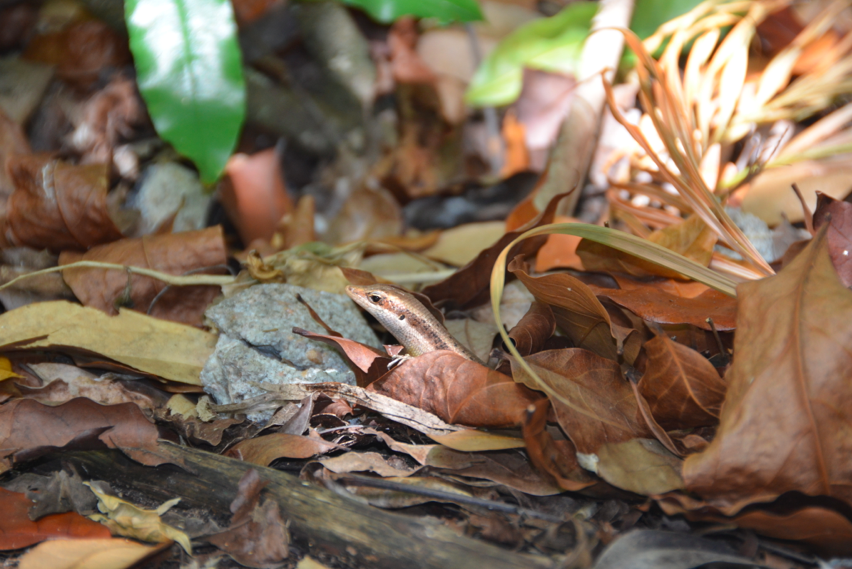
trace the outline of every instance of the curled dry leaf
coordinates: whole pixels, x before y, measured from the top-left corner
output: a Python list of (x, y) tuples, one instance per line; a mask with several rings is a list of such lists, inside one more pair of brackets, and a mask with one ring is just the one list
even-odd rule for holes
[[(201, 325), (204, 311), (219, 293), (219, 287), (209, 286), (171, 287), (151, 304), (166, 286), (163, 282), (140, 275), (129, 275), (123, 271), (89, 268), (76, 268), (63, 271), (63, 277), (82, 304), (102, 310), (108, 314), (118, 314), (117, 305), (127, 304), (142, 312), (150, 311), (152, 316), (193, 325)], [(227, 258), (221, 226), (216, 226), (202, 230), (150, 236), (134, 239), (125, 239), (93, 248), (84, 253), (65, 251), (59, 255), (59, 264), (64, 265), (83, 260), (105, 262), (151, 269), (175, 275), (181, 275), (226, 263)]]
[(556, 441), (547, 430), (547, 418), (550, 408), (548, 399), (542, 399), (526, 410), (523, 426), (524, 441), (531, 461), (535, 467), (549, 474), (563, 490), (578, 491), (595, 483), (594, 479), (579, 465), (576, 456), (576, 449), (570, 440)]
[(10, 157), (6, 165), (15, 188), (7, 203), (7, 217), (2, 237), (7, 246), (26, 246), (39, 249), (46, 248), (54, 251), (81, 250), (120, 239), (122, 235), (109, 216), (106, 197), (108, 188), (107, 167), (103, 164), (77, 166), (43, 155), (26, 155)]
[(852, 447), (849, 443), (848, 417), (852, 416), (852, 351), (852, 293), (839, 281), (828, 252), (826, 231), (824, 227), (807, 248), (776, 276), (738, 286), (738, 328), (735, 340), (736, 357), (726, 379), (729, 385), (716, 437), (705, 451), (688, 457), (683, 468), (687, 489), (698, 494), (730, 516), (749, 503), (770, 501), (786, 492), (796, 491), (813, 496), (824, 494), (852, 504)]
[(662, 427), (669, 430), (690, 428), (717, 424), (727, 385), (710, 362), (699, 353), (664, 336), (659, 336), (643, 344), (647, 357), (646, 370), (639, 383), (639, 390), (649, 405), (652, 415)]
[(526, 314), (516, 326), (509, 331), (509, 336), (520, 353), (525, 356), (540, 351), (546, 342), (554, 333), (556, 324), (555, 318), (550, 307), (546, 304), (537, 301), (532, 303)]
[(529, 276), (527, 266), (520, 257), (516, 257), (507, 268), (525, 285), (538, 301), (550, 305), (557, 323), (562, 331), (573, 341), (576, 346), (588, 349), (595, 353), (613, 360), (617, 358), (617, 347), (612, 332), (612, 323), (609, 314), (589, 287), (581, 281), (566, 273), (551, 274), (539, 277)]
[(827, 236), (829, 255), (843, 285), (847, 287), (852, 286), (852, 204), (845, 201), (840, 201), (820, 192), (817, 192), (817, 206), (813, 216), (813, 223), (814, 229), (819, 229), (824, 224), (828, 224)]
[[(530, 229), (551, 223), (554, 217), (556, 208), (565, 193), (554, 198), (536, 219), (514, 231), (507, 233), (490, 247), (484, 250), (472, 261), (441, 282), (425, 287), (422, 292), (435, 303), (441, 305), (445, 303), (462, 308), (473, 307), (487, 302), (490, 297), (490, 282), (492, 269), (502, 250), (523, 233)], [(514, 247), (507, 258), (513, 258), (517, 255), (532, 256), (546, 241), (547, 235), (526, 239)]]
[(75, 512), (49, 515), (37, 521), (31, 521), (27, 513), (33, 504), (23, 493), (19, 493), (0, 488), (0, 510), (3, 514), (0, 518), (0, 550), (5, 551), (23, 548), (42, 541), (59, 537), (82, 539), (108, 539), (111, 535), (108, 529), (100, 524), (91, 521)]
[(288, 557), (290, 537), (286, 522), (282, 518), (278, 504), (273, 500), (261, 497), (261, 492), (267, 483), (261, 480), (256, 470), (250, 469), (240, 480), (237, 494), (230, 506), (233, 515), (230, 527), (225, 531), (211, 536), (208, 540), (224, 551), (240, 564), (249, 567), (263, 569), (280, 567), (282, 561)]
[(632, 389), (623, 377), (618, 363), (578, 348), (540, 352), (524, 359), (543, 381), (544, 385), (538, 386), (520, 365), (512, 360), (512, 372), (517, 381), (544, 390), (554, 407), (559, 424), (580, 452), (593, 455), (602, 444), (626, 441), (635, 438), (654, 438), (641, 415)]
[(452, 352), (442, 350), (428, 353), (405, 362), (371, 385), (368, 389), (435, 414), (446, 422), (479, 427), (504, 427), (518, 424), (526, 407), (540, 398), (538, 394), (514, 382), (511, 378)]
[(13, 400), (0, 407), (0, 453), (0, 468), (9, 467), (9, 460), (15, 453), (34, 450), (43, 447), (63, 447), (79, 436), (97, 429), (106, 429), (98, 437), (108, 448), (119, 448), (136, 461), (151, 466), (162, 464), (170, 459), (160, 455), (158, 448), (158, 428), (147, 419), (135, 404), (128, 403), (116, 405), (104, 406), (85, 398), (77, 398), (58, 406), (46, 406), (32, 400)]

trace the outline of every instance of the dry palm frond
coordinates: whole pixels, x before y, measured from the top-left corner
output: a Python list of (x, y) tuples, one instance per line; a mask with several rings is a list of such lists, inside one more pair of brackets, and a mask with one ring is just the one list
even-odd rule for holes
[[(640, 222), (657, 229), (668, 218), (679, 219), (670, 211), (675, 208), (684, 217), (692, 211), (717, 234), (720, 242), (742, 256), (747, 266), (718, 262), (719, 268), (750, 279), (773, 273), (770, 267), (726, 212), (721, 200), (763, 169), (807, 159), (821, 159), (852, 150), (852, 104), (832, 112), (798, 134), (768, 148), (760, 148), (757, 166), (752, 159), (730, 163), (735, 144), (745, 137), (781, 121), (798, 121), (824, 111), (842, 95), (852, 92), (852, 35), (826, 37), (837, 15), (850, 5), (846, 2), (832, 2), (797, 35), (793, 41), (764, 64), (750, 54), (760, 24), (771, 14), (788, 6), (791, 0), (722, 1), (707, 0), (690, 12), (667, 23), (643, 43), (634, 34), (624, 31), (628, 44), (638, 56), (639, 101), (646, 112), (638, 126), (628, 122), (615, 105), (611, 89), (606, 85), (612, 114), (627, 129), (642, 149), (631, 155), (632, 179), (613, 182), (613, 187), (648, 196), (669, 211), (655, 215), (631, 210), (624, 199), (611, 201), (613, 213), (629, 214), (631, 227)], [(806, 51), (819, 43), (819, 62), (804, 71), (795, 67)], [(664, 198), (666, 184), (677, 190), (679, 201)], [(634, 182), (640, 171), (654, 180), (651, 184)], [(658, 61), (650, 57), (667, 39), (668, 43)], [(690, 41), (692, 45), (682, 71), (681, 54)]]

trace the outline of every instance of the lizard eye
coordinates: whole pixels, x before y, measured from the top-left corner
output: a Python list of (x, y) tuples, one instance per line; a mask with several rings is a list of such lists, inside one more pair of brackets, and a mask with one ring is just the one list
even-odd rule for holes
[(377, 295), (373, 294), (368, 296), (369, 300), (373, 302), (374, 303), (378, 303), (381, 301), (381, 297)]

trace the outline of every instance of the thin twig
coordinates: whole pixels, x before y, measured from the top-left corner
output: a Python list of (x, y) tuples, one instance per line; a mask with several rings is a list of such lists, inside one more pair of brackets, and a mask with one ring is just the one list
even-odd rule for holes
[(7, 288), (22, 280), (33, 277), (56, 272), (61, 272), (68, 269), (89, 268), (126, 271), (131, 273), (156, 279), (174, 286), (213, 285), (221, 286), (235, 283), (235, 277), (220, 275), (174, 275), (150, 269), (125, 265), (92, 261), (79, 261), (67, 265), (52, 267), (36, 271), (19, 276), (1, 285), (0, 290)]

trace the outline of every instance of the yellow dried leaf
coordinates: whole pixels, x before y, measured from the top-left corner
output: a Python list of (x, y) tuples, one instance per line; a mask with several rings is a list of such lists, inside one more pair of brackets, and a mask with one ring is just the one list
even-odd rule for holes
[(98, 509), (105, 515), (95, 514), (88, 517), (94, 521), (104, 524), (115, 534), (150, 542), (161, 543), (168, 541), (178, 542), (190, 556), (192, 552), (190, 540), (187, 534), (180, 530), (164, 523), (160, 517), (173, 506), (179, 502), (180, 498), (167, 501), (155, 510), (145, 510), (123, 500), (100, 491), (95, 485), (88, 482), (84, 482), (96, 495), (98, 499)]
[(154, 318), (129, 310), (122, 310), (118, 316), (109, 316), (94, 308), (88, 308), (65, 301), (53, 301), (30, 304), (0, 315), (0, 349), (33, 349), (82, 350), (99, 355), (143, 372), (182, 383), (200, 385), (200, 372), (215, 346), (216, 335), (188, 326)]

